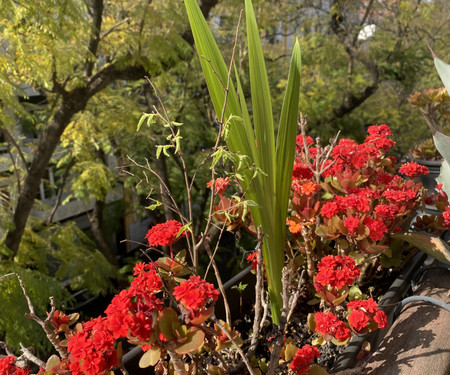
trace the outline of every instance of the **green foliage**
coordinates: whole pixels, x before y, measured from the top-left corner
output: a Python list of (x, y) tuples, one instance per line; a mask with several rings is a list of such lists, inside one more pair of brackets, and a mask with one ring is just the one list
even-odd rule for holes
[[(38, 355), (45, 355), (50, 351), (51, 346), (42, 329), (36, 322), (23, 315), (29, 311), (28, 306), (16, 276), (10, 276), (0, 279), (0, 298), (2, 302), (0, 309), (0, 335), (13, 350), (19, 352), (21, 342), (26, 347), (33, 346), (37, 351)], [(49, 308), (49, 297), (54, 297), (57, 306), (64, 308), (64, 301), (68, 301), (70, 296), (60, 282), (36, 270), (26, 269), (15, 263), (2, 263), (0, 266), (0, 274), (3, 275), (13, 272), (18, 273), (22, 278), (27, 292), (36, 310), (36, 314), (42, 318), (46, 317), (45, 313)]]
[[(86, 288), (92, 295), (104, 294), (113, 289), (111, 280), (116, 277), (115, 269), (95, 247), (94, 243), (72, 222), (50, 226), (45, 226), (40, 220), (32, 219), (27, 227), (18, 253), (13, 262), (1, 262), (0, 267), (0, 276), (12, 272), (16, 272), (22, 276), (27, 291), (39, 316), (44, 317), (49, 308), (49, 297), (54, 296), (57, 309), (64, 310), (72, 302), (67, 287), (74, 291)], [(0, 335), (4, 336), (8, 345), (18, 352), (20, 341), (26, 346), (34, 346), (40, 354), (47, 354), (50, 349), (49, 343), (40, 327), (34, 322), (24, 316), (28, 309), (25, 299), (17, 281), (15, 277), (11, 276), (0, 280), (0, 297), (3, 303), (0, 313)]]

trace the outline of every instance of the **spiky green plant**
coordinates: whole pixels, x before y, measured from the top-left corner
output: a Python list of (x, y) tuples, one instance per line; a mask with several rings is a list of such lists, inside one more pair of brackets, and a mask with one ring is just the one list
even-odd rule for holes
[[(219, 116), (224, 113), (223, 119), (226, 127), (225, 140), (230, 151), (246, 156), (246, 165), (240, 165), (240, 173), (243, 178), (242, 183), (247, 199), (257, 203), (250, 208), (255, 225), (261, 227), (264, 234), (263, 253), (267, 273), (273, 322), (278, 325), (282, 304), (282, 270), (284, 262), (284, 253), (286, 230), (285, 222), (286, 218), (294, 157), (298, 110), (300, 82), (300, 49), (297, 41), (294, 46), (290, 65), (289, 76), (276, 139), (269, 86), (257, 23), (251, 1), (245, 0), (245, 8), (248, 44), (249, 71), (253, 117), (253, 126), (248, 112), (238, 75), (234, 74), (237, 88), (231, 81), (226, 94), (224, 83), (228, 81), (229, 70), (198, 5), (196, 0), (185, 0), (186, 7), (197, 50), (213, 104), (216, 112)], [(255, 174), (250, 166), (255, 167), (263, 172)]]

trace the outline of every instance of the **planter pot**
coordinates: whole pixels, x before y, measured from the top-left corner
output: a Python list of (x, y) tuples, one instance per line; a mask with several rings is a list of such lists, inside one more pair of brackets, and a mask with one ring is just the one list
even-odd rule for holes
[(441, 161), (432, 161), (420, 159), (411, 158), (410, 160), (427, 167), (429, 171), (429, 175), (422, 175), (419, 179), (422, 183), (425, 188), (428, 189), (429, 194), (433, 193), (437, 193), (435, 190), (436, 182), (436, 178), (439, 176), (442, 163)]
[[(422, 265), (427, 257), (425, 253), (419, 252), (404, 268), (385, 294), (379, 304), (380, 308), (387, 314), (388, 318), (389, 326), (392, 324), (393, 316), (396, 305), (404, 298), (410, 288), (413, 279), (416, 272)], [(344, 351), (335, 362), (333, 369), (334, 373), (356, 367), (358, 361), (357, 356), (361, 349), (363, 343), (367, 341), (371, 344), (371, 351), (374, 352), (387, 333), (387, 329), (383, 330), (377, 330), (367, 334), (354, 337)]]
[(450, 327), (450, 308), (448, 304), (448, 291), (450, 287), (450, 269), (434, 265), (424, 269), (414, 291), (414, 296), (402, 301), (397, 313), (400, 313), (379, 347), (384, 349), (366, 369), (368, 374), (375, 375), (395, 375), (399, 374), (418, 375), (424, 374), (445, 375), (450, 373), (450, 351), (448, 342)]

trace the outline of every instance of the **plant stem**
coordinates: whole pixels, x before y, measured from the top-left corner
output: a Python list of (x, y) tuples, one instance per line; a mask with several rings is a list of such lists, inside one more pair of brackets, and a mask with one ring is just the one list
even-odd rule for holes
[(184, 364), (181, 360), (180, 357), (174, 352), (169, 350), (167, 351), (170, 356), (171, 359), (174, 366), (175, 371), (180, 375), (188, 375), (188, 374), (184, 368)]

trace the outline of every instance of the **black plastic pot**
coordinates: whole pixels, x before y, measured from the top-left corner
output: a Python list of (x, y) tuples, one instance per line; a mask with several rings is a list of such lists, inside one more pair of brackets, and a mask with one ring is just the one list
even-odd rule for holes
[(435, 179), (439, 176), (442, 163), (441, 161), (432, 161), (420, 159), (411, 158), (410, 160), (427, 167), (429, 171), (429, 175), (423, 175), (419, 178), (425, 188), (428, 189), (429, 194), (436, 193), (435, 187), (437, 183)]
[[(426, 254), (419, 252), (404, 268), (385, 294), (379, 303), (379, 307), (387, 314), (389, 325), (392, 324), (394, 312), (397, 305), (405, 296), (410, 288), (414, 276), (427, 258)], [(371, 345), (371, 351), (375, 351), (378, 346), (386, 334), (388, 329), (383, 330), (379, 330), (363, 335), (355, 336), (343, 352), (336, 361), (333, 368), (333, 372), (341, 371), (353, 368), (357, 365), (357, 356), (361, 349), (363, 342), (368, 341)]]

